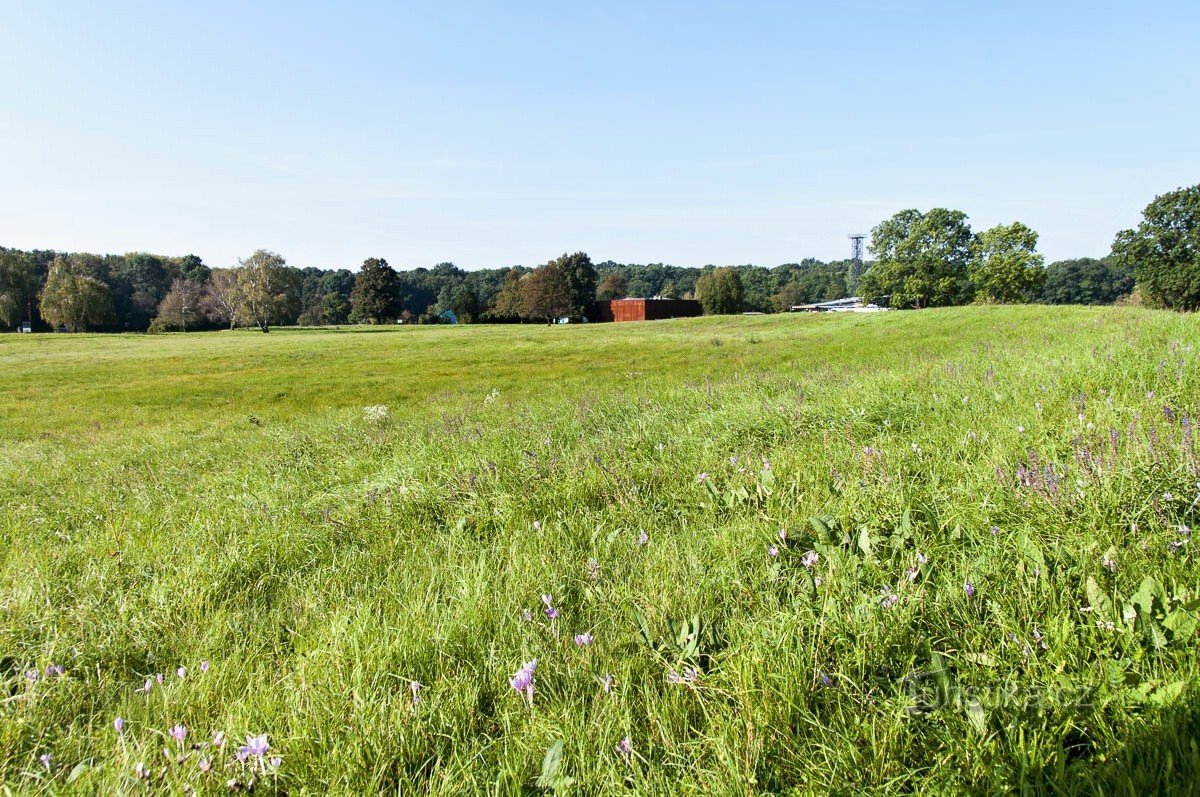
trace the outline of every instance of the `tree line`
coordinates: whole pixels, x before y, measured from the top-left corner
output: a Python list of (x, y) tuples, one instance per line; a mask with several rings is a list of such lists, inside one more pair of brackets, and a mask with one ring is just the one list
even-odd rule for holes
[(1108, 257), (1064, 260), (1046, 265), (1037, 249), (1038, 234), (1020, 221), (974, 233), (964, 212), (942, 208), (901, 211), (872, 229), (869, 259), (860, 278), (849, 260), (825, 262), (811, 258), (770, 268), (752, 265), (690, 268), (658, 264), (593, 263), (586, 253), (566, 254), (533, 268), (518, 266), (467, 271), (451, 263), (397, 271), (382, 258), (367, 258), (358, 271), (292, 267), (277, 253), (260, 249), (228, 268), (211, 267), (194, 255), (170, 257), (144, 253), (108, 255), (0, 248), (0, 320), (6, 330), (31, 320), (36, 328), (75, 331), (179, 331), (244, 326), (268, 331), (273, 325), (334, 325), (350, 323), (503, 323), (587, 317), (593, 301), (633, 297), (695, 298), (707, 314), (786, 311), (793, 306), (857, 295), (901, 309), (976, 303), (1110, 304), (1126, 296), (1151, 306), (1191, 310), (1200, 308), (1200, 185), (1158, 196), (1145, 210), (1139, 228), (1119, 232)]

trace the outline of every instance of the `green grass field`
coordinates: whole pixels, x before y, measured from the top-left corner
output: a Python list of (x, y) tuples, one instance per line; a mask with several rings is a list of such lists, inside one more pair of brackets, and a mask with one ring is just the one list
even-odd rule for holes
[[(232, 787), (291, 794), (597, 794), (1190, 793), (1200, 775), (1200, 654), (1196, 651), (1200, 577), (1189, 527), (1200, 521), (1200, 461), (1191, 426), (1200, 402), (1200, 328), (1195, 317), (1140, 310), (974, 307), (868, 316), (765, 316), (609, 325), (292, 330), (153, 336), (0, 336), (0, 784), (15, 793), (223, 793)], [(531, 694), (510, 683), (535, 658)]]

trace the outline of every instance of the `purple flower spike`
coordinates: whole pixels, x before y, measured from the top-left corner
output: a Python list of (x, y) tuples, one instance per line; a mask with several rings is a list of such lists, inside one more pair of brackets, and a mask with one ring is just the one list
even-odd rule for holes
[(626, 765), (629, 765), (633, 751), (633, 747), (629, 736), (625, 736), (615, 747), (616, 752), (622, 757)]
[(819, 680), (823, 687), (831, 687), (833, 683), (831, 678), (822, 671), (819, 675)]
[(552, 604), (552, 596), (548, 594), (544, 594), (540, 597), (545, 607), (545, 613), (548, 618), (553, 620), (559, 616), (559, 612)]
[(574, 640), (575, 644), (580, 647), (587, 647), (592, 645), (594, 638), (592, 634), (588, 632), (586, 632), (575, 635)]
[(967, 581), (968, 582), (964, 582), (963, 589), (968, 598), (974, 598), (976, 594), (976, 588), (971, 582)]

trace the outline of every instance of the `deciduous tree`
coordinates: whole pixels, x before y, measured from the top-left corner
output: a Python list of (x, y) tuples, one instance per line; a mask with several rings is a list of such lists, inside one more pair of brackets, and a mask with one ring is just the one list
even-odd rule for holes
[(1184, 188), (1156, 197), (1143, 211), (1143, 220), (1137, 228), (1118, 233), (1111, 252), (1117, 264), (1133, 268), (1139, 291), (1146, 302), (1154, 306), (1189, 311), (1200, 309), (1200, 184)]
[(741, 312), (744, 293), (742, 282), (737, 270), (732, 268), (717, 268), (703, 273), (696, 281), (696, 290), (697, 296), (706, 315), (721, 314), (732, 314)]
[(278, 254), (260, 249), (244, 260), (239, 261), (239, 268), (235, 269), (237, 276), (237, 312), (246, 322), (256, 324), (262, 332), (267, 333), (271, 324), (280, 323), (287, 315), (292, 298), (288, 293), (298, 287), (293, 276), (286, 267), (286, 261)]
[(877, 259), (859, 281), (858, 294), (870, 300), (887, 294), (891, 307), (914, 308), (963, 304), (971, 299), (971, 287), (968, 270), (973, 238), (965, 213), (937, 207), (925, 213), (913, 209), (903, 210), (872, 229), (870, 249)]
[(69, 255), (58, 257), (52, 262), (41, 297), (41, 313), (44, 319), (52, 325), (65, 327), (73, 333), (111, 320), (112, 314), (109, 286), (90, 274), (87, 265)]
[(608, 301), (626, 298), (628, 294), (628, 281), (623, 273), (616, 271), (611, 271), (601, 280), (596, 290), (596, 299), (600, 301)]
[(383, 258), (368, 258), (363, 264), (356, 278), (350, 297), (351, 316), (358, 321), (376, 324), (394, 320), (398, 317), (400, 309), (399, 298), (399, 280), (396, 272)]
[(31, 258), (23, 252), (0, 248), (0, 323), (9, 328), (15, 327), (20, 321), (28, 316), (37, 291), (37, 283), (35, 265)]
[(1049, 304), (1079, 304), (1090, 305), (1113, 304), (1118, 298), (1130, 294), (1134, 288), (1135, 282), (1132, 268), (1127, 265), (1120, 265), (1112, 259), (1081, 258), (1054, 262), (1046, 266), (1046, 279), (1038, 301)]
[(195, 328), (206, 320), (204, 304), (204, 286), (191, 280), (176, 278), (167, 294), (159, 304), (156, 316), (151, 324), (151, 331), (186, 331), (190, 328)]
[(971, 279), (976, 291), (976, 300), (998, 303), (1025, 303), (1033, 301), (1040, 291), (1046, 276), (1043, 257), (1036, 252), (1038, 233), (1018, 221), (1008, 225), (999, 225), (979, 234), (972, 244)]

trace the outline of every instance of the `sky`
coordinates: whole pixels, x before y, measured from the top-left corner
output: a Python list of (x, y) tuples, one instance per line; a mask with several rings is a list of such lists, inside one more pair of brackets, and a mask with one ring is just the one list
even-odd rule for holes
[(1135, 225), (1153, 196), (1200, 181), (1200, 2), (1062, 1), (632, 2), (146, 2), (0, 2), (0, 246), (74, 251), (198, 254), (211, 266), (230, 266), (260, 247), (279, 252), (295, 267), (356, 268), (366, 257), (383, 257), (400, 269), (451, 261), (465, 268), (536, 265), (565, 252), (587, 251), (595, 262), (766, 265), (848, 256), (848, 233), (865, 232), (902, 208), (964, 210), (976, 230), (1019, 220), (1036, 229), (1047, 260), (1107, 254), (1115, 232)]

